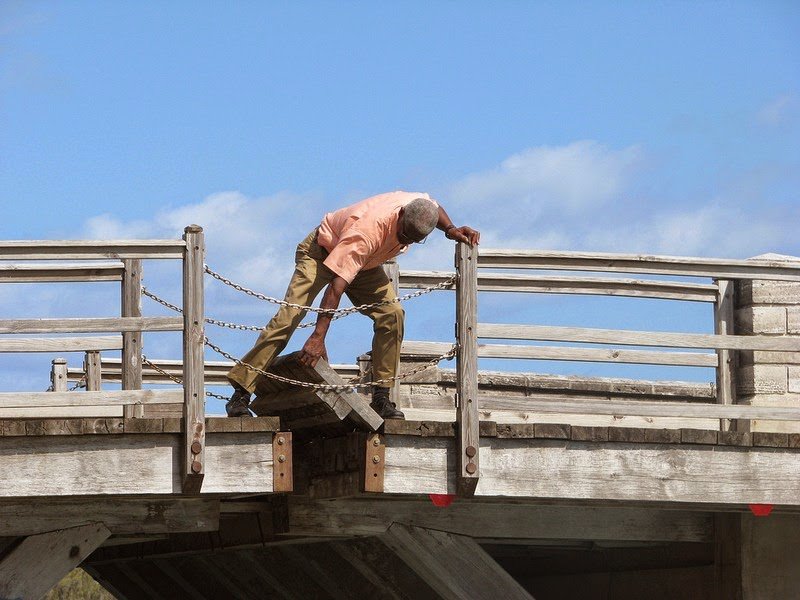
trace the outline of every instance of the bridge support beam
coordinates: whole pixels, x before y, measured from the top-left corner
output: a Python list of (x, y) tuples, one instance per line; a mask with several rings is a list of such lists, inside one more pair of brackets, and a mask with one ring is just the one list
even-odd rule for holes
[(103, 524), (95, 523), (76, 527), (30, 536), (8, 552), (0, 562), (0, 599), (39, 599), (46, 593), (112, 534)]

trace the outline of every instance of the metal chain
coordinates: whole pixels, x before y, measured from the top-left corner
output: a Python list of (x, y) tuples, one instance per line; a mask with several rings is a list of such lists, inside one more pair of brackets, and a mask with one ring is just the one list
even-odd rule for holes
[[(145, 355), (142, 355), (142, 362), (152, 368), (159, 373), (168, 378), (178, 385), (183, 385), (182, 380), (162, 369), (154, 363), (148, 359)], [(228, 397), (213, 393), (209, 391), (205, 391), (205, 395), (208, 397), (212, 397), (223, 400), (227, 401)]]
[[(221, 327), (237, 330), (248, 331), (260, 331), (264, 329), (264, 326), (238, 324), (219, 320), (209, 317), (205, 317), (204, 322)], [(143, 295), (148, 297), (169, 309), (182, 314), (183, 310), (179, 307), (163, 299), (149, 291), (146, 287), (142, 286), (141, 290)], [(311, 327), (315, 326), (316, 322), (307, 322), (298, 325), (298, 329)], [(332, 315), (331, 320), (337, 320), (347, 315)]]
[(445, 359), (451, 360), (457, 354), (457, 344), (453, 345), (449, 351), (432, 360), (406, 372), (391, 377), (369, 382), (357, 382), (353, 379), (345, 385), (315, 384), (288, 378), (272, 373), (270, 373), (243, 361), (226, 352), (211, 342), (205, 336), (205, 344), (220, 355), (242, 366), (267, 378), (296, 386), (328, 392), (341, 392), (351, 390), (355, 388), (365, 388), (379, 386), (384, 387), (384, 384), (390, 384), (421, 372)]
[(87, 383), (87, 379), (85, 375), (80, 378), (80, 379), (75, 385), (67, 390), (68, 391), (74, 391), (80, 388), (82, 388), (86, 387)]
[(204, 265), (205, 272), (214, 278), (228, 286), (247, 295), (275, 304), (291, 308), (314, 312), (332, 316), (338, 314), (346, 315), (390, 304), (402, 302), (434, 291), (452, 286), (457, 279), (455, 274), (434, 286), (414, 291), (400, 297), (357, 306), (333, 309), (328, 309), (316, 307), (310, 307), (292, 303), (265, 295), (235, 283)]

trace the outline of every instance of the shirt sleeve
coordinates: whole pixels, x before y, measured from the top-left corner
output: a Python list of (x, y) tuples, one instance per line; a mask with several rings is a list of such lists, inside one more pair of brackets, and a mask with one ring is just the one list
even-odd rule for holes
[(368, 262), (375, 250), (374, 245), (368, 237), (356, 227), (352, 227), (340, 238), (338, 243), (330, 252), (323, 264), (330, 270), (350, 283)]

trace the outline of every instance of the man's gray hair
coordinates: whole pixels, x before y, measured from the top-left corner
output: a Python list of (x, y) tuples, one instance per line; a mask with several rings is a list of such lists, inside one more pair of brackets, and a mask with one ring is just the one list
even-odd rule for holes
[(403, 215), (403, 225), (404, 233), (415, 242), (421, 241), (435, 228), (438, 222), (439, 214), (438, 208), (436, 204), (430, 200), (423, 198), (417, 198), (405, 205)]

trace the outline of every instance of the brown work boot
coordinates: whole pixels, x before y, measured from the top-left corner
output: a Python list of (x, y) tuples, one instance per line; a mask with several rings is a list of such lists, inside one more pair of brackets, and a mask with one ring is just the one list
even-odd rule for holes
[(373, 399), (370, 405), (383, 419), (405, 419), (404, 413), (397, 409), (395, 403), (390, 402), (390, 392), (389, 388), (381, 387), (375, 387), (373, 391)]
[(226, 410), (228, 417), (237, 417), (252, 416), (249, 407), (251, 393), (242, 388), (236, 387), (230, 399), (226, 404)]

